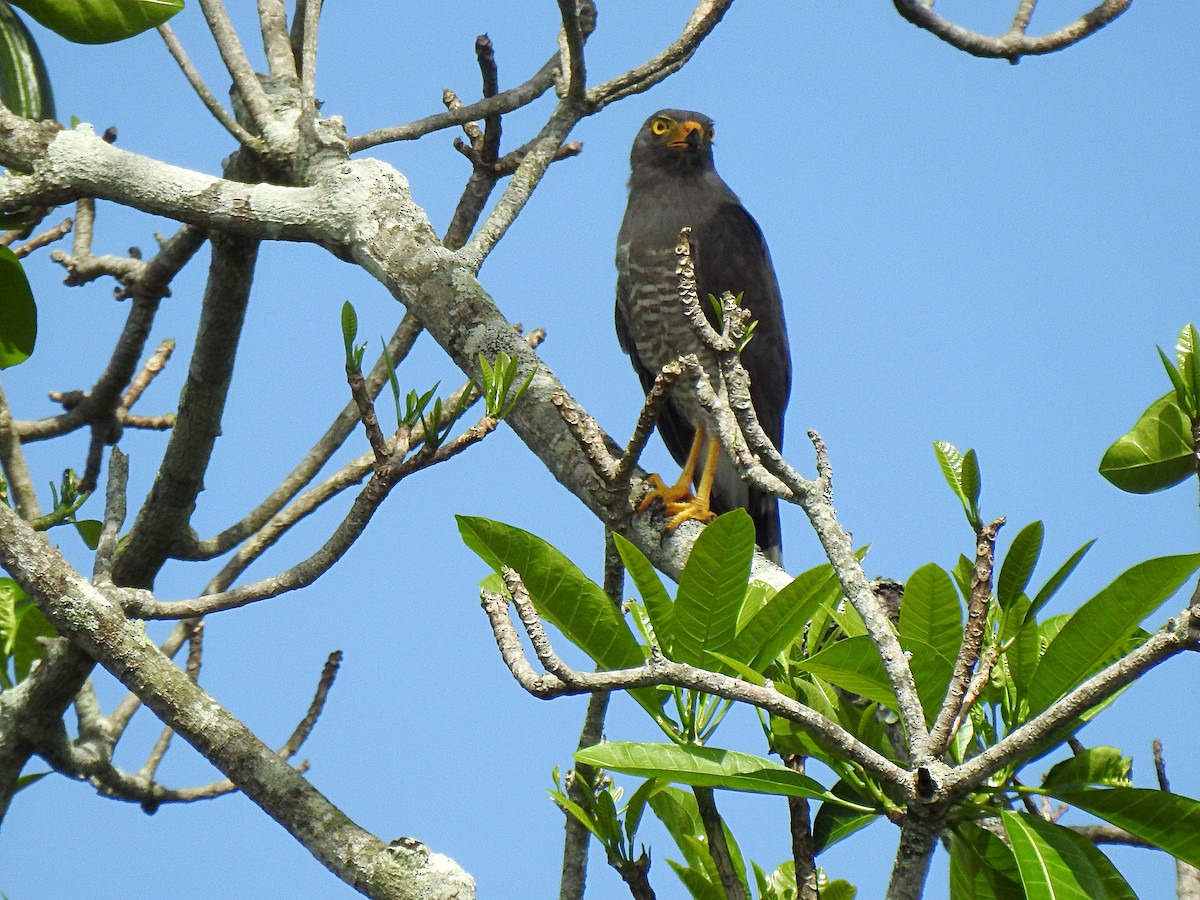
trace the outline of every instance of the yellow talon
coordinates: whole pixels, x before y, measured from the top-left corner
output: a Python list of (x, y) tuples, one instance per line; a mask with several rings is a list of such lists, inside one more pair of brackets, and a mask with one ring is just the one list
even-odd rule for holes
[[(678, 481), (673, 485), (666, 485), (658, 474), (650, 476), (649, 480), (653, 488), (637, 507), (639, 513), (647, 510), (657, 498), (663, 501), (664, 513), (670, 517), (666, 526), (667, 532), (673, 532), (684, 520), (693, 519), (706, 523), (716, 517), (710, 508), (710, 494), (720, 451), (719, 440), (715, 438), (707, 438), (703, 429), (697, 429), (692, 445)], [(704, 462), (696, 492), (693, 494), (691, 486), (702, 448), (705, 452)]]

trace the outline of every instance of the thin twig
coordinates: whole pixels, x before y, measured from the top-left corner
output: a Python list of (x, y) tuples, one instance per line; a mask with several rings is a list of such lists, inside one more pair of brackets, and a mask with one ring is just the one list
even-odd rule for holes
[(401, 461), (393, 455), (384, 465), (379, 466), (333, 533), (317, 551), (301, 562), (271, 577), (233, 589), (185, 600), (165, 602), (152, 600), (140, 595), (131, 597), (127, 609), (130, 615), (146, 619), (166, 619), (192, 617), (235, 608), (305, 587), (326, 572), (354, 544), (392, 488), (405, 477), (430, 466), (449, 460), (494, 431), (497, 423), (488, 416), (452, 440), (432, 451), (427, 445), (410, 457)]
[(207, 87), (199, 73), (192, 64), (180, 42), (168, 24), (164, 22), (156, 28), (171, 55), (174, 59), (194, 91), (212, 115), (240, 144), (257, 153), (265, 151), (266, 145), (262, 140), (248, 131), (224, 108)]
[(14, 249), (14, 254), (19, 258), (24, 258), (36, 250), (55, 242), (71, 232), (73, 225), (72, 219), (68, 218), (57, 225), (40, 233), (23, 244)]
[(99, 584), (111, 584), (111, 568), (118, 544), (119, 532), (125, 521), (127, 510), (127, 487), (129, 471), (128, 456), (115, 447), (110, 454), (104, 520), (96, 550), (93, 573), (93, 582)]
[(959, 652), (944, 700), (931, 733), (931, 753), (940, 756), (952, 738), (951, 724), (957, 719), (984, 640), (992, 589), (996, 536), (1006, 520), (1002, 517), (979, 529), (977, 536), (977, 554), (972, 576), (967, 621)]
[(378, 129), (348, 140), (350, 152), (356, 152), (384, 143), (417, 139), (435, 131), (461, 126), (466, 123), (510, 112), (532, 103), (553, 86), (560, 62), (557, 52), (529, 79), (520, 85), (474, 103), (429, 116), (408, 124)]
[(3, 475), (11, 492), (14, 505), (21, 517), (27, 521), (39, 518), (42, 514), (23, 449), (22, 448), (20, 435), (15, 425), (7, 399), (2, 387), (0, 385), (0, 471)]

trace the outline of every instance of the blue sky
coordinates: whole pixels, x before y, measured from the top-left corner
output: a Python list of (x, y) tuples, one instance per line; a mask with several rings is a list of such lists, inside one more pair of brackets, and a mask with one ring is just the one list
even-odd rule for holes
[[(659, 107), (697, 108), (717, 120), (717, 167), (759, 221), (770, 243), (787, 307), (795, 374), (785, 450), (799, 468), (810, 466), (804, 429), (817, 428), (830, 446), (837, 511), (858, 542), (871, 544), (868, 573), (901, 579), (930, 560), (949, 566), (973, 545), (970, 532), (934, 461), (933, 439), (977, 449), (983, 469), (983, 514), (1009, 517), (1000, 546), (1034, 518), (1048, 528), (1040, 580), (1088, 538), (1100, 541), (1050, 611), (1069, 611), (1140, 559), (1196, 550), (1196, 489), (1189, 485), (1146, 498), (1120, 494), (1095, 472), (1102, 453), (1168, 385), (1153, 347), (1171, 348), (1181, 325), (1197, 319), (1198, 245), (1196, 11), (1187, 4), (1137, 4), (1111, 27), (1066, 52), (1013, 65), (964, 56), (902, 21), (888, 4), (742, 4), (736, 5), (687, 68), (650, 92), (615, 105), (576, 129), (583, 155), (556, 165), (480, 275), (509, 319), (548, 329), (542, 358), (618, 441), (632, 431), (641, 391), (612, 334), (613, 245), (623, 208), (629, 146), (639, 122)], [(303, 714), (326, 653), (340, 648), (347, 656), (323, 719), (304, 749), (313, 782), (347, 813), (385, 839), (411, 835), (454, 857), (478, 878), (480, 897), (556, 897), (562, 818), (545, 797), (553, 765), (568, 766), (585, 701), (535, 702), (504, 672), (476, 597), (485, 568), (458, 540), (453, 513), (493, 516), (544, 536), (597, 578), (603, 545), (600, 524), (504, 429), (452, 463), (403, 482), (341, 565), (311, 588), (209, 620), (202, 683), (269, 743), (280, 744)], [(244, 797), (142, 811), (95, 797), (90, 788), (53, 777), (18, 797), (0, 837), (0, 889), (15, 900), (69, 897), (210, 896), (216, 883), (230, 896), (353, 896)], [(307, 246), (264, 246), (225, 426), (194, 524), (206, 537), (263, 498), (346, 401), (337, 313), (346, 298), (357, 306), (363, 337), (391, 334), (401, 310), (366, 274)], [(326, 12), (317, 92), (353, 134), (437, 112), (443, 87), (478, 96), (473, 37), (487, 31), (496, 45), (502, 88), (524, 80), (553, 51), (554, 3), (476, 2), (372, 9), (332, 3)], [(154, 34), (115, 47), (75, 47), (33, 25), (55, 81), (59, 115), (119, 128), (119, 146), (215, 174), (231, 142), (191, 94)], [(69, 290), (43, 254), (29, 264), (42, 316), (38, 354), (3, 380), (18, 418), (52, 415), (45, 390), (84, 387), (96, 377), (125, 313), (104, 283)], [(1150, 739), (1163, 739), (1175, 789), (1199, 797), (1194, 716), (1184, 714), (1194, 660), (1176, 659), (1134, 687), (1080, 736), (1088, 745), (1117, 744), (1135, 757), (1135, 782), (1153, 785)], [(679, 33), (689, 4), (602, 3), (599, 28), (588, 45), (592, 81), (609, 78), (649, 56)], [(369, 151), (402, 170), (439, 231), (445, 227), (468, 172), (446, 132)], [(176, 398), (193, 338), (204, 258), (177, 281), (151, 339), (177, 338), (177, 357), (140, 403), (142, 413), (164, 412)], [(746, 795), (719, 798), (747, 855), (770, 869), (788, 854), (783, 800)], [(896, 832), (878, 826), (821, 857), (829, 874), (857, 882), (863, 898), (882, 895)], [(122, 252), (172, 224), (100, 205), (96, 252)], [(306, 522), (248, 573), (258, 578), (303, 558), (327, 534), (341, 507)], [(1173, 874), (1167, 857), (1119, 849), (1111, 855), (1142, 896), (1166, 896)], [(462, 380), (426, 337), (399, 372), (406, 389)], [(226, 83), (205, 41), (199, 10), (192, 4), (172, 23), (219, 96)], [(798, 509), (784, 509), (785, 562), (795, 572), (819, 563), (819, 549)], [(131, 505), (148, 489), (163, 437), (130, 433), (121, 445), (132, 457)], [(31, 449), (38, 484), (83, 461), (84, 439)], [(180, 742), (160, 771), (170, 787), (213, 780), (215, 771)], [(158, 585), (164, 600), (195, 595), (216, 568), (188, 563), (166, 570)], [(655, 739), (639, 709), (619, 698), (608, 721), (610, 739)], [(659, 897), (684, 896), (664, 861), (679, 855), (660, 832), (647, 828)], [(136, 770), (159, 727), (143, 713), (120, 748), (117, 763)], [(505, 150), (526, 140), (551, 107), (548, 99), (505, 119)], [(761, 751), (755, 719), (742, 713), (721, 726), (721, 744)], [(628, 896), (618, 877), (596, 859), (587, 896), (601, 900)], [(1086, 6), (1075, 5), (1034, 17), (1034, 32), (1058, 25)], [(944, 854), (932, 872), (928, 897), (946, 896)], [(96, 683), (107, 709), (124, 694), (103, 674)], [(673, 469), (655, 441), (644, 465)], [(976, 15), (971, 4), (946, 2), (943, 15)], [(84, 567), (84, 548), (65, 534), (62, 546)], [(1174, 598), (1149, 627), (1185, 602)]]

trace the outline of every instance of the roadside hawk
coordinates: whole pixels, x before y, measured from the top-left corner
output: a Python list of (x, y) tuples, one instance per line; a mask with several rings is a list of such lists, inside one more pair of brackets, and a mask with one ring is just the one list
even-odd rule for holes
[[(715, 170), (712, 147), (714, 132), (713, 120), (696, 112), (668, 109), (653, 114), (641, 128), (632, 146), (628, 204), (617, 242), (616, 330), (620, 344), (629, 357), (646, 392), (663, 366), (684, 354), (695, 353), (708, 372), (714, 387), (721, 386), (716, 355), (700, 341), (686, 319), (678, 292), (675, 248), (681, 228), (690, 226), (698, 293), (708, 318), (717, 325), (707, 295), (743, 294), (742, 304), (758, 324), (740, 358), (751, 379), (750, 395), (762, 428), (777, 448), (782, 445), (785, 412), (790, 390), (790, 359), (783, 305), (769, 252), (759, 226)], [(715, 436), (706, 435), (703, 415), (693, 391), (677, 381), (657, 425), (664, 442), (683, 470), (679, 483), (668, 487), (654, 475), (655, 490), (642, 506), (661, 496), (672, 528), (689, 517), (707, 521), (713, 514), (744, 506), (752, 516), (759, 546), (775, 563), (781, 560), (781, 540), (777, 499), (743, 483)]]

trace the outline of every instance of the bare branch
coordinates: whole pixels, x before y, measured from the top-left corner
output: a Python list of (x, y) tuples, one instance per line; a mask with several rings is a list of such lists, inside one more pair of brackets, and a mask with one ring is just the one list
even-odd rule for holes
[(341, 651), (335, 651), (329, 655), (324, 666), (313, 698), (306, 714), (291, 735), (277, 753), (282, 757), (288, 760), (297, 753), (307, 739), (324, 709), (325, 703), (344, 656)]
[(163, 23), (156, 28), (171, 55), (181, 70), (191, 87), (211, 114), (240, 144), (257, 153), (265, 152), (267, 146), (262, 140), (248, 131), (225, 109), (211, 92), (191, 62), (181, 44), (168, 23)]
[(127, 515), (127, 486), (129, 470), (128, 457), (115, 446), (110, 454), (104, 520), (96, 550), (93, 568), (93, 581), (98, 584), (111, 584), (111, 571), (113, 559), (117, 550), (119, 533)]
[(535, 641), (541, 623), (523, 587), (511, 595), (523, 622), (536, 622), (530, 639), (552, 666), (545, 675), (538, 675), (530, 663), (508, 613), (509, 599), (486, 591), (481, 593), (481, 602), (490, 622), (504, 662), (521, 686), (540, 699), (583, 693), (668, 685), (691, 689), (752, 705), (795, 723), (820, 743), (839, 755), (852, 757), (877, 778), (911, 797), (912, 785), (909, 774), (820, 714), (768, 686), (754, 685), (739, 679), (668, 660), (660, 654), (654, 654), (644, 665), (629, 669), (584, 673), (573, 670), (558, 658), (542, 631)]
[(269, 73), (275, 78), (295, 80), (299, 77), (288, 31), (286, 10), (283, 0), (257, 0), (260, 27)]
[[(0, 563), (23, 588), (52, 623), (85, 654), (97, 660), (229, 778), (236, 778), (239, 788), (301, 842), (315, 858), (347, 882), (365, 891), (382, 882), (408, 886), (414, 897), (443, 898), (474, 896), (472, 880), (456, 863), (423, 847), (387, 846), (344, 815), (212, 697), (195, 684), (153, 645), (141, 624), (129, 620), (116, 605), (72, 569), (59, 552), (0, 503)], [(346, 846), (356, 846), (356, 853), (345, 853)]]
[(528, 80), (520, 85), (474, 103), (429, 116), (408, 124), (377, 129), (349, 140), (349, 151), (355, 152), (384, 143), (417, 139), (432, 132), (462, 125), (466, 123), (510, 112), (532, 103), (554, 85), (560, 58), (555, 54)]
[(945, 750), (953, 735), (951, 726), (958, 719), (975, 665), (978, 660), (984, 637), (992, 588), (996, 537), (1005, 520), (1001, 518), (980, 529), (977, 535), (977, 555), (972, 577), (968, 617), (963, 639), (943, 704), (931, 733), (931, 753), (936, 756)]
[[(565, 77), (565, 86), (562, 92), (562, 96), (576, 102), (582, 101), (586, 93), (586, 69), (584, 57), (585, 28), (581, 21), (584, 16), (588, 17), (593, 28), (597, 11), (590, 0), (558, 0), (562, 25), (560, 36), (560, 52), (563, 56), (564, 63), (561, 67)], [(591, 28), (585, 30), (590, 33)]]
[(323, 5), (322, 0), (297, 0), (291, 35), (291, 42), (293, 55), (299, 68), (302, 94), (307, 102), (315, 103), (315, 76), (319, 18)]
[(40, 517), (42, 513), (21, 444), (21, 437), (12, 416), (10, 407), (2, 387), (0, 387), (0, 469), (12, 493), (12, 498), (19, 513), (25, 520), (32, 520)]
[(630, 95), (642, 92), (657, 84), (679, 69), (689, 60), (701, 43), (716, 26), (732, 4), (732, 0), (702, 0), (693, 11), (679, 38), (663, 51), (650, 60), (616, 78), (588, 90), (586, 97), (590, 111), (595, 112), (611, 103)]
[(487, 416), (452, 441), (433, 450), (426, 446), (403, 462), (394, 454), (382, 465), (376, 465), (374, 474), (355, 499), (350, 510), (321, 548), (300, 563), (278, 574), (248, 585), (187, 600), (160, 602), (138, 595), (130, 597), (127, 610), (131, 615), (145, 619), (164, 619), (193, 617), (239, 607), (301, 588), (311, 584), (337, 562), (359, 537), (380, 505), (397, 483), (417, 471), (448, 460), (494, 431), (497, 422)]
[(34, 251), (50, 244), (62, 238), (72, 230), (73, 221), (69, 218), (64, 220), (58, 225), (46, 230), (14, 249), (14, 254), (19, 258), (24, 258)]
[(221, 57), (232, 78), (238, 94), (260, 135), (274, 116), (265, 92), (246, 55), (241, 42), (230, 20), (221, 0), (198, 0)]
[(932, 4), (916, 0), (892, 0), (899, 14), (913, 24), (931, 33), (952, 46), (978, 57), (1007, 59), (1014, 64), (1024, 56), (1047, 54), (1064, 49), (1080, 41), (1109, 24), (1128, 9), (1133, 0), (1106, 0), (1074, 22), (1050, 34), (1038, 37), (1027, 37), (1026, 30), (1037, 0), (1021, 0), (1012, 25), (1005, 34), (994, 37), (982, 35), (946, 20), (933, 10)]
[[(182, 558), (205, 559), (223, 554), (258, 531), (293, 499), (297, 496), (342, 445), (358, 422), (358, 409), (353, 399), (344, 407), (324, 434), (280, 484), (264, 501), (241, 520), (214, 537), (200, 542), (180, 553)], [(421, 331), (421, 325), (414, 314), (405, 315), (388, 343), (385, 352), (394, 367), (408, 355)], [(376, 397), (388, 379), (386, 358), (381, 354), (367, 377), (368, 396)], [(359, 482), (369, 472), (368, 465), (342, 487)]]

